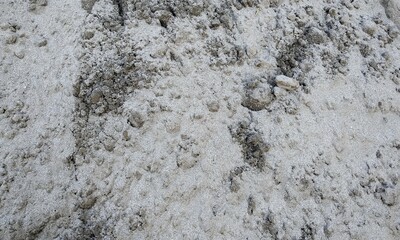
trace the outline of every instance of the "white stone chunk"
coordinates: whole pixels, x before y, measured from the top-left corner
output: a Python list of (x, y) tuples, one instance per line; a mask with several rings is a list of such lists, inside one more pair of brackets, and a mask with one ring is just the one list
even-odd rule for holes
[(282, 75), (278, 75), (276, 78), (276, 82), (277, 86), (283, 89), (290, 91), (296, 90), (300, 86), (298, 81), (292, 78)]

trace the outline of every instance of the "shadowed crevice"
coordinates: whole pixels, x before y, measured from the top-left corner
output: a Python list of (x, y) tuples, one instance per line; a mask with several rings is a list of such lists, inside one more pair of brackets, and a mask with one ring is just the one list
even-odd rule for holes
[(114, 4), (116, 5), (118, 9), (118, 13), (120, 17), (121, 25), (124, 26), (124, 22), (127, 17), (126, 14), (127, 8), (127, 4), (125, 0), (113, 0)]

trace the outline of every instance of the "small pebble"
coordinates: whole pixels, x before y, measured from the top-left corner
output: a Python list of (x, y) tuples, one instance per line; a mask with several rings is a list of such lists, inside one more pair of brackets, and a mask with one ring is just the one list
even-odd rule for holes
[(88, 30), (83, 33), (83, 38), (87, 40), (88, 40), (94, 37), (94, 32), (90, 30)]
[(144, 122), (144, 118), (141, 113), (135, 111), (134, 113), (133, 111), (128, 119), (128, 122), (132, 127), (137, 128), (141, 128), (143, 125), (145, 121)]
[(392, 38), (397, 38), (397, 37), (399, 34), (400, 33), (398, 28), (394, 26), (390, 26), (388, 32), (389, 32), (389, 36)]
[(16, 134), (15, 130), (11, 130), (7, 132), (6, 132), (4, 136), (8, 139), (13, 139), (14, 138)]
[(325, 42), (325, 33), (321, 30), (317, 28), (313, 27), (309, 29), (308, 30), (306, 36), (309, 42), (316, 44), (320, 44), (324, 42)]
[(376, 25), (373, 21), (367, 20), (366, 20), (362, 23), (362, 27), (363, 31), (370, 35), (375, 35), (373, 34), (377, 31), (377, 27)]
[(46, 39), (43, 39), (39, 41), (38, 40), (37, 45), (38, 47), (42, 47), (46, 46), (48, 42), (47, 41)]
[(40, 6), (47, 6), (48, 2), (47, 0), (37, 0), (37, 4)]
[(181, 129), (180, 123), (176, 121), (169, 121), (165, 122), (165, 127), (167, 132), (172, 134), (173, 133), (178, 133)]
[(131, 139), (131, 138), (128, 131), (126, 129), (123, 133), (123, 140), (128, 141)]
[(36, 10), (36, 5), (34, 4), (29, 4), (28, 9), (28, 11), (32, 11)]
[(218, 102), (214, 100), (209, 102), (208, 101), (207, 106), (210, 112), (218, 112), (218, 111), (220, 107)]
[(11, 35), (7, 37), (6, 40), (6, 44), (14, 44), (16, 43), (18, 38), (17, 37), (16, 35)]
[(253, 111), (259, 111), (264, 109), (271, 103), (273, 99), (272, 90), (269, 84), (265, 83), (266, 84), (260, 84), (256, 87), (247, 89), (245, 98), (243, 99), (242, 106), (243, 106)]
[(90, 97), (91, 103), (95, 104), (99, 102), (103, 96), (103, 92), (100, 89), (96, 88), (98, 89), (94, 89), (91, 94)]
[(17, 58), (22, 59), (26, 56), (25, 55), (24, 51), (21, 50), (19, 51), (14, 52), (14, 54)]
[(251, 46), (247, 48), (246, 51), (246, 52), (249, 57), (253, 57), (257, 55), (258, 51), (258, 49), (256, 47), (252, 46)]
[(298, 81), (295, 80), (295, 79), (282, 75), (280, 75), (276, 77), (276, 82), (277, 86), (283, 89), (290, 91), (296, 90), (300, 86)]
[(114, 150), (115, 146), (115, 141), (113, 140), (107, 139), (109, 140), (106, 140), (103, 144), (106, 150), (110, 152), (112, 152)]
[(0, 30), (5, 31), (8, 29), (9, 29), (10, 25), (9, 23), (0, 23)]

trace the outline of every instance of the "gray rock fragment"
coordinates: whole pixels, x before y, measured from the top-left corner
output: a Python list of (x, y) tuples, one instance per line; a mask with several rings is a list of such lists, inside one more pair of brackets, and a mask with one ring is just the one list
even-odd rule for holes
[(282, 75), (278, 75), (275, 80), (278, 87), (282, 88), (283, 89), (287, 89), (285, 90), (292, 91), (298, 89), (299, 87), (300, 86), (298, 81), (292, 78)]
[(25, 57), (25, 52), (21, 50), (14, 52), (14, 54), (17, 58), (22, 59)]
[(144, 117), (142, 114), (136, 111), (135, 111), (131, 113), (129, 119), (128, 117), (128, 122), (132, 127), (137, 128), (141, 128), (145, 122)]
[(212, 112), (218, 112), (218, 111), (220, 107), (218, 101), (213, 100), (213, 101), (208, 102), (207, 105), (209, 111)]
[(267, 83), (262, 83), (259, 82), (255, 83), (251, 83), (246, 85), (246, 91), (244, 99), (241, 105), (253, 111), (259, 111), (266, 108), (272, 101), (273, 100), (273, 96), (271, 86)]
[(321, 30), (315, 27), (312, 27), (307, 30), (306, 35), (307, 40), (311, 43), (318, 44), (324, 43), (326, 39), (326, 34)]
[(18, 38), (17, 37), (17, 36), (13, 34), (14, 35), (11, 35), (7, 37), (6, 38), (6, 44), (14, 44), (16, 43)]

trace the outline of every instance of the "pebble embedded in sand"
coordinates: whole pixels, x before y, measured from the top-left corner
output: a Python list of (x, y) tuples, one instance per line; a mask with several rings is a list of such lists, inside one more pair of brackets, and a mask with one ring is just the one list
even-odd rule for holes
[(22, 59), (25, 57), (25, 52), (21, 50), (19, 51), (14, 52), (14, 54), (17, 58)]
[(218, 111), (220, 107), (218, 102), (216, 101), (211, 101), (207, 103), (208, 110), (211, 112), (218, 112)]
[(246, 92), (241, 105), (253, 111), (259, 111), (266, 108), (273, 100), (274, 96), (273, 96), (271, 87), (268, 83), (264, 82), (260, 82), (259, 80), (254, 80), (256, 81), (250, 81), (250, 82), (246, 84), (245, 89)]
[(37, 39), (35, 46), (36, 45), (38, 47), (43, 47), (47, 45), (48, 41), (44, 38), (41, 38)]
[(176, 163), (179, 168), (185, 169), (189, 169), (195, 166), (198, 161), (199, 160), (194, 157), (182, 156), (179, 156), (177, 159)]
[(13, 139), (16, 135), (16, 130), (12, 130), (8, 131), (4, 134), (5, 138), (9, 139)]
[(40, 6), (47, 6), (48, 3), (47, 0), (37, 0), (37, 4)]
[(116, 142), (113, 140), (107, 139), (103, 144), (105, 149), (110, 152), (112, 152), (114, 150)]
[(84, 32), (83, 35), (83, 39), (89, 40), (89, 39), (93, 38), (95, 34), (94, 31), (90, 30), (88, 30)]
[(258, 52), (258, 49), (254, 46), (250, 46), (246, 48), (246, 53), (250, 58), (256, 56)]
[(6, 44), (14, 44), (16, 43), (18, 38), (17, 37), (16, 35), (11, 35), (7, 37), (6, 40)]
[(103, 92), (99, 89), (94, 89), (91, 94), (90, 97), (91, 103), (96, 104), (94, 103), (98, 103), (103, 96)]
[(365, 20), (362, 24), (362, 30), (368, 34), (372, 36), (377, 30), (377, 26), (374, 22), (369, 20)]
[(181, 127), (179, 122), (174, 120), (169, 120), (165, 122), (165, 127), (167, 132), (172, 134), (173, 133), (178, 133), (180, 131)]
[(128, 123), (133, 127), (137, 128), (141, 128), (143, 126), (144, 122), (144, 118), (142, 114), (138, 112), (135, 111), (134, 113), (133, 111), (128, 119)]
[(128, 141), (131, 139), (131, 138), (128, 131), (126, 129), (123, 133), (123, 140)]
[(276, 82), (277, 86), (283, 89), (290, 91), (296, 90), (300, 86), (298, 81), (292, 78), (282, 75), (278, 75), (276, 78)]
[(32, 11), (36, 10), (36, 5), (31, 3), (28, 5), (28, 11)]
[(307, 38), (309, 42), (316, 44), (320, 44), (325, 42), (326, 38), (325, 36), (326, 34), (321, 30), (315, 27), (311, 27), (313, 28), (308, 29), (306, 35)]
[(265, 68), (269, 69), (273, 66), (272, 62), (266, 59), (260, 58), (261, 59), (257, 59), (254, 63), (255, 66), (259, 68)]
[(392, 38), (397, 38), (400, 32), (400, 31), (397, 27), (393, 26), (390, 26), (388, 30), (389, 36)]

